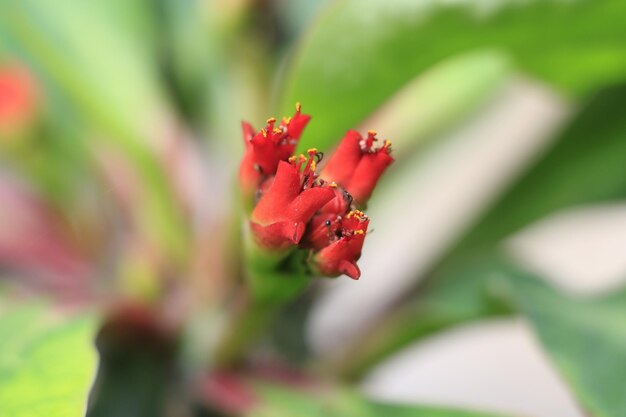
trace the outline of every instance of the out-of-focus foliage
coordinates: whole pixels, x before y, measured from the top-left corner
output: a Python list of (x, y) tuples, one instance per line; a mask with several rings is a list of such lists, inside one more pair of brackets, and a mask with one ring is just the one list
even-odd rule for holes
[(373, 126), (387, 137), (392, 138), (395, 157), (401, 161), (410, 158), (413, 150), (423, 148), (428, 144), (428, 139), (435, 139), (481, 108), (498, 93), (511, 77), (513, 69), (509, 58), (506, 54), (492, 50), (480, 50), (461, 54), (445, 59), (420, 73), (380, 106), (361, 125), (366, 129)]
[(158, 76), (153, 47), (148, 42), (148, 38), (136, 21), (141, 21), (148, 12), (138, 6), (127, 10), (124, 19), (118, 19), (121, 12), (117, 2), (76, 3), (71, 1), (60, 1), (43, 12), (37, 1), (13, 2), (3, 1), (0, 5), (0, 43), (32, 66), (43, 80), (49, 103), (59, 120), (64, 120), (90, 134), (90, 139), (102, 139), (117, 152), (121, 152), (139, 172), (145, 194), (144, 226), (148, 233), (167, 247), (170, 252), (182, 256), (185, 244), (185, 229), (173, 208), (171, 191), (166, 188), (167, 179), (154, 154), (154, 141), (164, 141), (160, 136), (171, 129), (172, 121), (165, 95)]
[(60, 317), (49, 317), (49, 313), (41, 306), (26, 305), (18, 307), (5, 306), (0, 312), (0, 409), (3, 415), (15, 417), (22, 417), (43, 415), (53, 417), (77, 416), (84, 414), (87, 402), (87, 396), (95, 374), (97, 359), (93, 341), (97, 321), (92, 317), (84, 317), (67, 321)]
[[(626, 5), (620, 0), (565, 1), (545, 0), (526, 2), (507, 1), (477, 2), (466, 1), (456, 2), (385, 0), (364, 1), (342, 0), (332, 6), (310, 30), (292, 59), (280, 100), (280, 110), (284, 113), (295, 99), (306, 103), (311, 112), (325, 122), (312, 125), (309, 134), (327, 148), (342, 135), (344, 131), (358, 123), (416, 75), (450, 55), (483, 48), (498, 49), (509, 55), (517, 67), (542, 79), (574, 97), (584, 95), (603, 85), (623, 79), (626, 68), (623, 40), (626, 36), (623, 18), (626, 12)], [(312, 144), (305, 140), (301, 145), (303, 149)]]
[[(520, 314), (526, 317), (585, 409), (596, 417), (622, 417), (626, 412), (625, 304), (623, 291), (602, 298), (575, 299), (535, 281), (501, 249), (510, 235), (562, 208), (626, 198), (626, 3), (622, 0), (457, 0), (275, 0), (124, 0), (74, 1), (0, 0), (0, 70), (7, 63), (23, 65), (36, 86), (35, 102), (20, 129), (5, 138), (0, 130), (0, 273), (14, 272), (18, 297), (55, 292), (77, 303), (115, 304), (121, 294), (151, 305), (130, 327), (127, 314), (99, 344), (101, 364), (88, 415), (213, 415), (214, 410), (194, 409), (197, 403), (207, 403), (200, 381), (221, 361), (231, 364), (262, 345), (259, 356), (286, 358), (285, 350), (296, 344), (291, 356), (314, 367), (327, 360), (310, 356), (304, 339), (307, 311), (320, 292), (307, 292), (273, 324), (278, 341), (254, 344), (268, 327), (271, 316), (308, 284), (308, 271), (293, 275), (304, 262), (243, 265), (240, 237), (231, 235), (242, 223), (229, 191), (241, 148), (240, 119), (247, 118), (258, 128), (265, 117), (289, 115), (297, 101), (314, 117), (299, 146), (329, 151), (349, 128), (373, 128), (393, 140), (397, 164), (424, 162), (433, 148), (421, 146), (476, 114), (514, 77), (521, 76), (560, 96), (575, 111), (565, 127), (442, 253), (418, 286), (384, 314), (341, 360), (324, 369), (329, 377), (359, 377), (387, 356), (410, 343), (457, 324), (496, 315)], [(93, 342), (97, 324), (91, 315), (70, 320), (40, 307), (0, 307), (0, 416), (81, 415), (97, 365)], [(350, 387), (297, 392), (259, 383), (258, 403), (249, 416), (346, 416), (487, 417), (483, 413), (379, 404), (359, 397)], [(236, 344), (218, 347), (222, 328), (232, 330)], [(202, 352), (183, 366), (177, 356), (181, 351)], [(252, 295), (263, 300), (259, 309), (244, 310)], [(245, 268), (259, 271), (242, 291)], [(224, 324), (241, 315), (240, 327)], [(281, 292), (280, 303), (265, 294)]]
[(556, 139), (549, 149), (527, 168), (525, 174), (509, 187), (492, 207), (486, 211), (458, 245), (458, 251), (494, 244), (531, 223), (558, 210), (576, 205), (618, 200), (626, 197), (626, 178), (623, 174), (623, 168), (626, 164), (626, 121), (621, 115), (620, 109), (626, 107), (626, 85), (619, 85), (596, 93)]
[(625, 378), (626, 369), (626, 293), (624, 289), (607, 296), (588, 299), (578, 299), (561, 294), (538, 281), (530, 280), (514, 280), (512, 287), (513, 297), (519, 305), (521, 310), (530, 321), (535, 329), (541, 342), (576, 394), (579, 401), (588, 414), (599, 417), (617, 417), (626, 414)]
[[(390, 321), (379, 325), (381, 329), (369, 336), (371, 343), (363, 343), (365, 359), (359, 359), (359, 355), (353, 355), (343, 366), (356, 368), (347, 373), (360, 373), (369, 365), (416, 339), (453, 324), (510, 311), (501, 307), (490, 292), (490, 279), (509, 262), (502, 264), (500, 255), (494, 255), (501, 241), (524, 227), (560, 209), (577, 205), (616, 200), (626, 197), (626, 177), (620, 174), (626, 164), (626, 120), (620, 116), (620, 109), (626, 105), (626, 87), (618, 86), (598, 93), (572, 120), (546, 151), (529, 166), (525, 172), (480, 217), (442, 258), (438, 265), (421, 285), (422, 290), (418, 297), (398, 311)], [(380, 331), (385, 337), (375, 336)], [(594, 146), (589, 146), (592, 139)]]
[(353, 392), (341, 388), (323, 389), (319, 392), (312, 392), (306, 395), (297, 391), (275, 386), (259, 386), (257, 390), (263, 399), (263, 406), (251, 412), (249, 417), (285, 417), (297, 415), (303, 417), (367, 417), (390, 416), (406, 417), (410, 416), (417, 417), (497, 417), (496, 415), (477, 412), (460, 411), (431, 407), (416, 407), (384, 404), (365, 400)]

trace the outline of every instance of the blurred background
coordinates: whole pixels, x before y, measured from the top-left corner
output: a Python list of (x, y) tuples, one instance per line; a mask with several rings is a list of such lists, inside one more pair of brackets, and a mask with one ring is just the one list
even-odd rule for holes
[[(527, 417), (583, 417), (589, 409), (601, 416), (624, 416), (626, 297), (621, 289), (626, 275), (626, 4), (620, 0), (368, 0), (114, 0), (0, 1), (0, 386), (26, 368), (30, 374), (0, 391), (0, 405), (12, 398), (10, 412), (24, 408), (36, 387), (50, 384), (39, 375), (75, 381), (50, 393), (49, 401), (67, 395), (81, 411), (96, 371), (96, 355), (90, 349), (101, 315), (113, 306), (128, 306), (99, 333), (101, 364), (109, 357), (135, 355), (110, 346), (106, 335), (133, 345), (117, 321), (139, 323), (151, 349), (175, 328), (181, 335), (182, 380), (210, 365), (210, 351), (242, 267), (238, 248), (241, 219), (235, 179), (243, 147), (240, 121), (247, 120), (259, 129), (267, 118), (292, 115), (296, 101), (313, 117), (298, 148), (330, 151), (348, 129), (371, 130), (393, 141), (395, 163), (381, 182), (366, 211), (372, 220), (361, 262), (362, 279), (319, 280), (277, 320), (273, 347), (261, 346), (259, 356), (278, 351), (294, 363), (335, 370), (336, 377), (351, 381), (368, 398), (399, 403), (450, 406)], [(514, 265), (539, 280), (541, 289), (505, 285), (494, 277)], [(166, 372), (149, 360), (135, 381), (154, 381), (134, 398), (152, 398)], [(74, 353), (73, 380), (65, 367), (49, 370), (44, 363), (60, 349)], [(129, 377), (99, 370), (96, 387)], [(150, 306), (157, 313), (147, 318), (134, 304)], [(119, 392), (109, 387), (102, 399), (119, 398)], [(169, 356), (158, 347), (155, 362)]]

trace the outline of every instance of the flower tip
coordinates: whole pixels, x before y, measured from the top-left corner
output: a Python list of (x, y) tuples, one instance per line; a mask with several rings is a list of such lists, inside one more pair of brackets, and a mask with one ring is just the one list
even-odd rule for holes
[(359, 280), (360, 276), (361, 276), (361, 272), (359, 268), (355, 262), (353, 262), (342, 260), (339, 266), (339, 271), (354, 280)]
[(286, 238), (290, 240), (293, 244), (297, 244), (301, 241), (305, 231), (306, 227), (304, 223), (300, 222), (295, 222), (290, 224), (286, 224), (283, 228), (284, 233)]
[(248, 122), (247, 121), (243, 121), (241, 122), (244, 141), (247, 143), (251, 141), (255, 134), (253, 126)]

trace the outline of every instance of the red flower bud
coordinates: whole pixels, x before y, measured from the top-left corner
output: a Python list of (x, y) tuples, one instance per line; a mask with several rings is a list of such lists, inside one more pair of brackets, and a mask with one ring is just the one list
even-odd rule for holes
[(275, 174), (280, 161), (286, 161), (293, 153), (303, 131), (310, 119), (309, 115), (301, 114), (301, 107), (297, 103), (295, 115), (291, 118), (283, 118), (279, 126), (275, 127), (276, 119), (272, 118), (268, 119), (265, 127), (255, 134), (251, 125), (244, 121), (242, 125), (246, 150), (239, 170), (240, 184), (243, 191), (248, 195), (267, 177)]
[(377, 140), (375, 131), (368, 131), (368, 136), (364, 139), (357, 131), (349, 130), (322, 172), (322, 177), (330, 181), (334, 181), (343, 186), (360, 205), (365, 204), (369, 198), (379, 179), (387, 167), (394, 161), (390, 154), (391, 148), (391, 142), (385, 141), (382, 147), (374, 149), (373, 145)]
[(362, 212), (358, 211), (351, 211), (344, 217), (339, 220), (340, 223), (334, 231), (335, 236), (334, 241), (319, 251), (314, 257), (314, 263), (316, 268), (321, 274), (332, 277), (344, 274), (348, 275), (351, 279), (358, 279), (360, 276), (360, 271), (356, 263), (360, 257), (369, 221), (368, 217)]
[[(307, 224), (316, 212), (335, 197), (334, 189), (317, 182), (315, 172), (315, 158), (318, 153), (314, 150), (310, 150), (308, 159), (303, 156), (298, 159), (292, 157), (289, 162), (279, 161), (276, 174), (271, 184), (254, 209), (251, 216), (251, 228), (259, 244), (269, 249), (283, 249), (291, 245), (298, 244), (304, 234)], [(301, 172), (302, 167), (305, 162), (304, 168)]]

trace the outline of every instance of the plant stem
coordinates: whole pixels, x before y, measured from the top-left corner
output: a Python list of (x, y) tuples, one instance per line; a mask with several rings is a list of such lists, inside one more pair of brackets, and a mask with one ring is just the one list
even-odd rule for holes
[(257, 245), (250, 236), (244, 236), (244, 248), (246, 269), (245, 274), (247, 301), (241, 309), (235, 312), (231, 323), (218, 344), (215, 356), (218, 366), (223, 367), (233, 366), (243, 358), (250, 347), (264, 332), (273, 318), (282, 307), (301, 293), (309, 282), (309, 275), (303, 267), (302, 251), (298, 251), (278, 253), (265, 250)]

